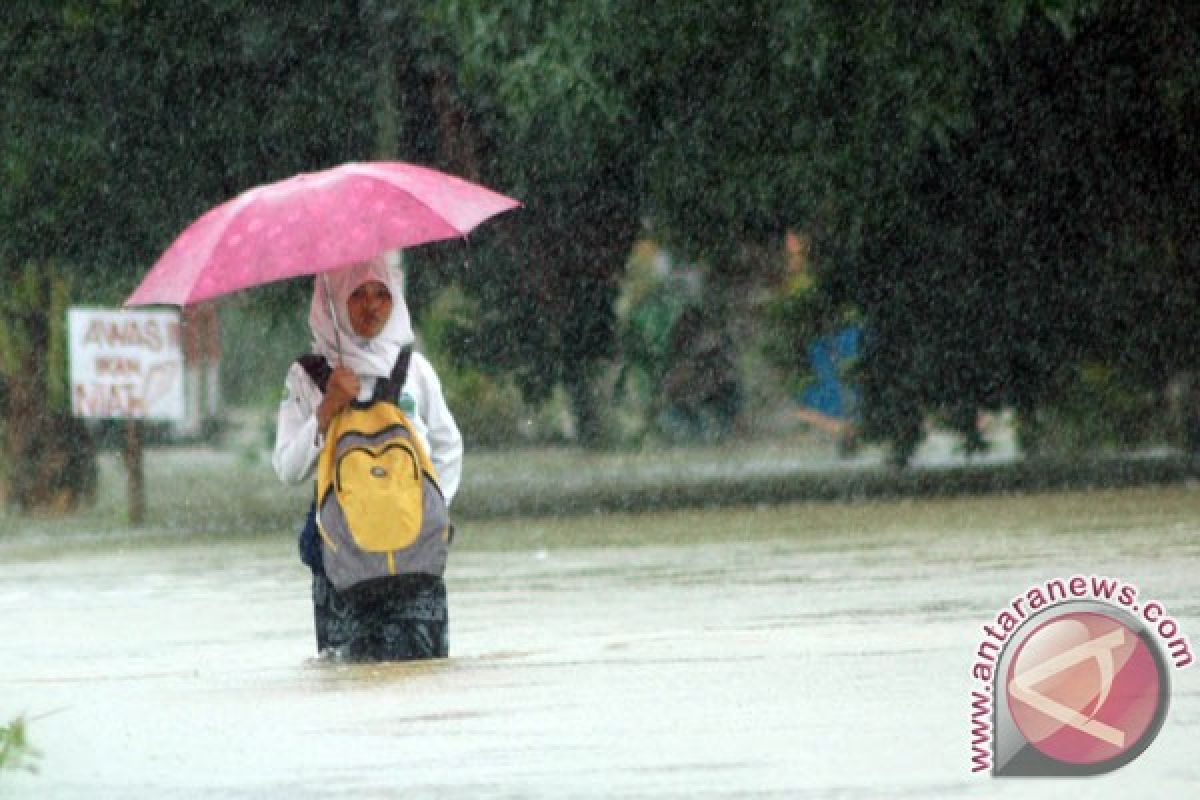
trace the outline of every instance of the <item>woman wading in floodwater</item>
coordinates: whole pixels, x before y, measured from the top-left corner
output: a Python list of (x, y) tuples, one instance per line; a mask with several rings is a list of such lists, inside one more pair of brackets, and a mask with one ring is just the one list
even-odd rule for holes
[[(427, 359), (413, 350), (414, 336), (404, 298), (402, 271), (383, 257), (320, 275), (316, 279), (309, 317), (314, 352), (293, 364), (286, 375), (285, 393), (278, 415), (273, 465), (279, 478), (286, 483), (313, 481), (332, 421), (343, 410), (383, 399), (402, 409), (432, 465), (433, 488), (444, 501), (441, 520), (460, 483), (463, 450), (462, 438), (444, 399), (438, 377)], [(403, 569), (339, 592), (326, 570), (324, 550), (331, 546), (327, 530), (318, 531), (315, 508), (310, 511), (300, 538), (301, 559), (312, 569), (312, 595), (318, 653), (349, 660), (399, 660), (448, 656), (448, 616), (445, 584), (441, 574), (450, 532), (443, 523), (424, 551), (414, 570)]]

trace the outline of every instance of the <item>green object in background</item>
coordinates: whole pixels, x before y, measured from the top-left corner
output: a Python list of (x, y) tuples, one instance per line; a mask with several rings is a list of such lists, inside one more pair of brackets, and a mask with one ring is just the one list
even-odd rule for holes
[(23, 770), (33, 772), (37, 771), (36, 761), (40, 757), (40, 753), (30, 745), (26, 736), (26, 725), (23, 717), (18, 717), (5, 726), (0, 726), (0, 769)]

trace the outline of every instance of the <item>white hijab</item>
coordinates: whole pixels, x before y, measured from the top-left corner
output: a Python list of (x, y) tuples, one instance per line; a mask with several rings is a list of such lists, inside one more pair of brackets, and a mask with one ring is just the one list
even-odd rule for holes
[[(343, 364), (359, 376), (385, 377), (389, 375), (400, 351), (415, 342), (410, 317), (404, 298), (403, 274), (398, 264), (385, 254), (371, 260), (317, 275), (314, 280), (314, 289), (309, 318), (313, 339), (313, 352), (322, 354), (331, 365)], [(386, 285), (393, 297), (393, 311), (381, 333), (370, 339), (357, 336), (348, 319), (347, 300), (356, 288), (369, 281), (378, 281)], [(326, 286), (332, 298), (337, 318), (331, 318)]]

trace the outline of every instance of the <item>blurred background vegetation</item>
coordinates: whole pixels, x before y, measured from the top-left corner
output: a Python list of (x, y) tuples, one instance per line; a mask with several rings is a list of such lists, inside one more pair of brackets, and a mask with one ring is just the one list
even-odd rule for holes
[[(12, 0), (0, 14), (0, 82), (5, 102), (0, 145), (0, 359), (5, 495), (18, 508), (68, 507), (88, 500), (93, 431), (71, 418), (64, 390), (63, 309), (72, 304), (118, 306), (177, 233), (204, 210), (256, 184), (354, 159), (397, 158), (450, 170), (522, 199), (524, 209), (484, 225), (470, 240), (407, 252), (410, 306), (470, 445), (497, 447), (552, 440), (605, 449), (746, 436), (812, 382), (811, 344), (852, 325), (863, 343), (843, 376), (856, 387), (854, 436), (890, 446), (896, 464), (906, 463), (932, 421), (959, 431), (974, 448), (981, 414), (1015, 411), (1026, 452), (1167, 444), (1198, 446), (1198, 117), (1200, 8), (1187, 0), (999, 0), (995, 3), (798, 0), (619, 2), (596, 0), (295, 3), (270, 7), (237, 0), (150, 3), (143, 0)], [(305, 320), (311, 283), (298, 280), (220, 301), (225, 402), (269, 420), (288, 361), (308, 348)]]

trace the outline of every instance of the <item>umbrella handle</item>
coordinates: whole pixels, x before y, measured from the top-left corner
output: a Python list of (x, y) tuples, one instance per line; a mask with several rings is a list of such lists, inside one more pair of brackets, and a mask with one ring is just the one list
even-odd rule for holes
[(330, 316), (333, 326), (338, 365), (340, 366), (341, 360), (340, 330), (336, 314), (334, 303), (328, 282), (327, 273), (322, 272), (320, 276), (323, 284)]

